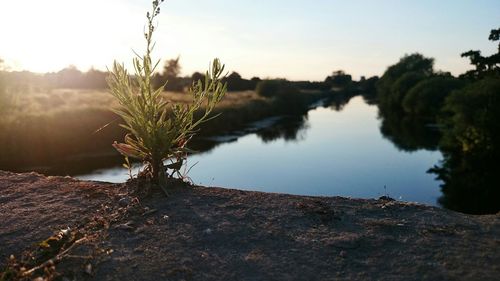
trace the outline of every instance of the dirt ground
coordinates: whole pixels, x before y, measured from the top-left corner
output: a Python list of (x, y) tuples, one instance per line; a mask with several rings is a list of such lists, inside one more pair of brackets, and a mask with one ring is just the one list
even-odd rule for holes
[[(500, 280), (500, 215), (471, 216), (433, 207), (384, 199), (370, 200), (335, 197), (313, 197), (242, 191), (230, 189), (182, 186), (173, 187), (168, 198), (158, 191), (151, 191), (148, 196), (132, 191), (136, 189), (134, 185), (85, 182), (65, 177), (45, 177), (36, 173), (18, 174), (0, 171), (0, 272), (10, 278), (20, 278), (23, 273), (28, 279), (42, 276), (56, 280)], [(33, 267), (32, 274), (26, 274)]]

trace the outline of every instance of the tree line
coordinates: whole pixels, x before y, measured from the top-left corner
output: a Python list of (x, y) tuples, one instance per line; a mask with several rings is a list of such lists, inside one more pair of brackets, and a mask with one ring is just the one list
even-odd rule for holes
[[(92, 68), (85, 72), (81, 71), (73, 65), (71, 65), (59, 71), (40, 74), (27, 71), (8, 71), (0, 67), (1, 87), (5, 88), (7, 83), (10, 92), (15, 93), (26, 93), (60, 88), (77, 89), (107, 89), (107, 83), (106, 79), (109, 75), (108, 71), (103, 71)], [(204, 81), (205, 73), (195, 72), (191, 75), (185, 76), (181, 76), (181, 69), (180, 57), (176, 57), (165, 61), (162, 69), (154, 74), (153, 82), (156, 87), (164, 86), (165, 90), (169, 91), (182, 92), (191, 86), (193, 82), (200, 80)], [(379, 77), (373, 77), (369, 79), (362, 77), (360, 81), (353, 81), (352, 76), (341, 70), (333, 71), (333, 72), (322, 81), (287, 81), (299, 89), (310, 90), (323, 90), (351, 88), (362, 89), (366, 91), (375, 91), (373, 82)], [(237, 72), (233, 71), (223, 78), (223, 82), (227, 82), (228, 86), (228, 91), (240, 91), (255, 90), (260, 82), (266, 80), (287, 80), (283, 79), (262, 79), (258, 77), (253, 77), (249, 79), (244, 78)]]
[[(399, 62), (389, 67), (376, 84), (377, 92), (375, 100), (379, 108), (379, 114), (382, 119), (381, 132), (403, 150), (430, 149), (439, 148), (443, 154), (443, 162), (428, 170), (442, 181), (442, 190), (444, 195), (439, 202), (447, 208), (468, 213), (495, 213), (500, 211), (500, 164), (497, 160), (500, 156), (500, 43), (496, 53), (484, 57), (478, 49), (465, 52), (460, 55), (469, 59), (473, 68), (455, 78), (451, 73), (433, 70), (434, 60), (417, 53), (403, 56)], [(488, 40), (499, 42), (500, 28), (491, 30)]]

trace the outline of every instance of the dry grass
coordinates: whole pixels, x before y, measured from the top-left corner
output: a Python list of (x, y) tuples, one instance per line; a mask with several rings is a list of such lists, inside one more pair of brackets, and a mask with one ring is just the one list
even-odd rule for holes
[[(68, 111), (95, 110), (106, 110), (119, 106), (114, 97), (104, 90), (66, 89), (57, 89), (49, 92), (43, 92), (20, 95), (16, 96), (16, 101), (15, 106), (11, 114), (17, 118), (23, 118), (23, 116), (34, 116), (58, 114)], [(228, 108), (243, 106), (251, 101), (265, 100), (253, 91), (245, 91), (241, 92), (229, 92), (219, 104), (217, 107), (222, 110)], [(191, 101), (191, 97), (187, 93), (171, 92), (163, 92), (164, 98), (176, 103), (186, 103)]]

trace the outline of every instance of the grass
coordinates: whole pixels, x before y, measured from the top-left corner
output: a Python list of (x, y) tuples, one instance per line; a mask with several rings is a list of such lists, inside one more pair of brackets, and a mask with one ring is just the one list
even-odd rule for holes
[[(118, 107), (117, 101), (105, 90), (63, 89), (56, 89), (48, 92), (37, 92), (20, 96), (18, 95), (16, 100), (16, 104), (11, 113), (11, 117), (24, 119), (28, 116), (42, 116), (62, 114), (76, 109), (107, 110)], [(221, 102), (216, 107), (221, 110), (241, 106), (246, 104), (251, 101), (264, 101), (266, 98), (261, 97), (253, 91), (245, 91), (241, 92), (228, 92)], [(163, 92), (162, 95), (165, 99), (178, 103), (189, 103), (193, 98), (185, 93), (175, 92)]]

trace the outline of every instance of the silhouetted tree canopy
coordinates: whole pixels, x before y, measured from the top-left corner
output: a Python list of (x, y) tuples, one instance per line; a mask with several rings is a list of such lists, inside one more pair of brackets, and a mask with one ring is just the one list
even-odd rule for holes
[(435, 117), (439, 114), (443, 105), (445, 98), (454, 90), (458, 89), (464, 85), (464, 82), (451, 76), (445, 75), (438, 75), (421, 81), (409, 90), (402, 101), (402, 105), (405, 112), (409, 114), (419, 116), (423, 118), (432, 119), (435, 121)]
[(205, 75), (199, 72), (194, 72), (191, 77), (192, 81), (196, 81), (201, 80), (203, 81), (205, 79)]
[(416, 54), (406, 55), (401, 58), (399, 62), (391, 66), (389, 66), (377, 83), (377, 92), (379, 105), (382, 109), (393, 110), (402, 109), (401, 103), (408, 90), (422, 80), (432, 75), (434, 71), (433, 70), (434, 59), (425, 57), (421, 54), (415, 53)]
[(162, 84), (167, 83), (165, 87), (166, 90), (175, 91), (182, 91), (185, 85), (182, 80), (179, 76), (181, 71), (180, 56), (174, 59), (170, 59), (165, 61), (162, 75)]
[(166, 61), (165, 60), (163, 71), (163, 76), (168, 79), (175, 78), (179, 76), (181, 71), (180, 60), (180, 56), (178, 56), (178, 57), (174, 59), (170, 59)]
[(238, 91), (255, 90), (257, 85), (257, 83), (261, 80), (248, 80), (243, 78), (240, 74), (236, 72), (233, 72), (222, 81), (227, 82), (229, 92), (230, 91)]
[(361, 94), (365, 102), (371, 105), (375, 104), (378, 102), (377, 98), (377, 94), (376, 85), (379, 79), (381, 79), (377, 76), (374, 76), (367, 79), (366, 80), (364, 76), (363, 75), (358, 83)]
[[(497, 53), (485, 57), (481, 55), (481, 51), (477, 50), (472, 50), (462, 53), (461, 56), (469, 58), (471, 64), (475, 66), (475, 69), (469, 71), (462, 75), (463, 77), (470, 78), (474, 79), (481, 78), (488, 75), (500, 75), (500, 41), (497, 49)], [(500, 35), (500, 28), (491, 30), (488, 39), (491, 41), (499, 41)]]
[(344, 88), (348, 86), (349, 86), (352, 81), (352, 76), (348, 74), (347, 74), (342, 70), (337, 70), (339, 71), (334, 71), (331, 76), (326, 77), (324, 83), (330, 88)]

